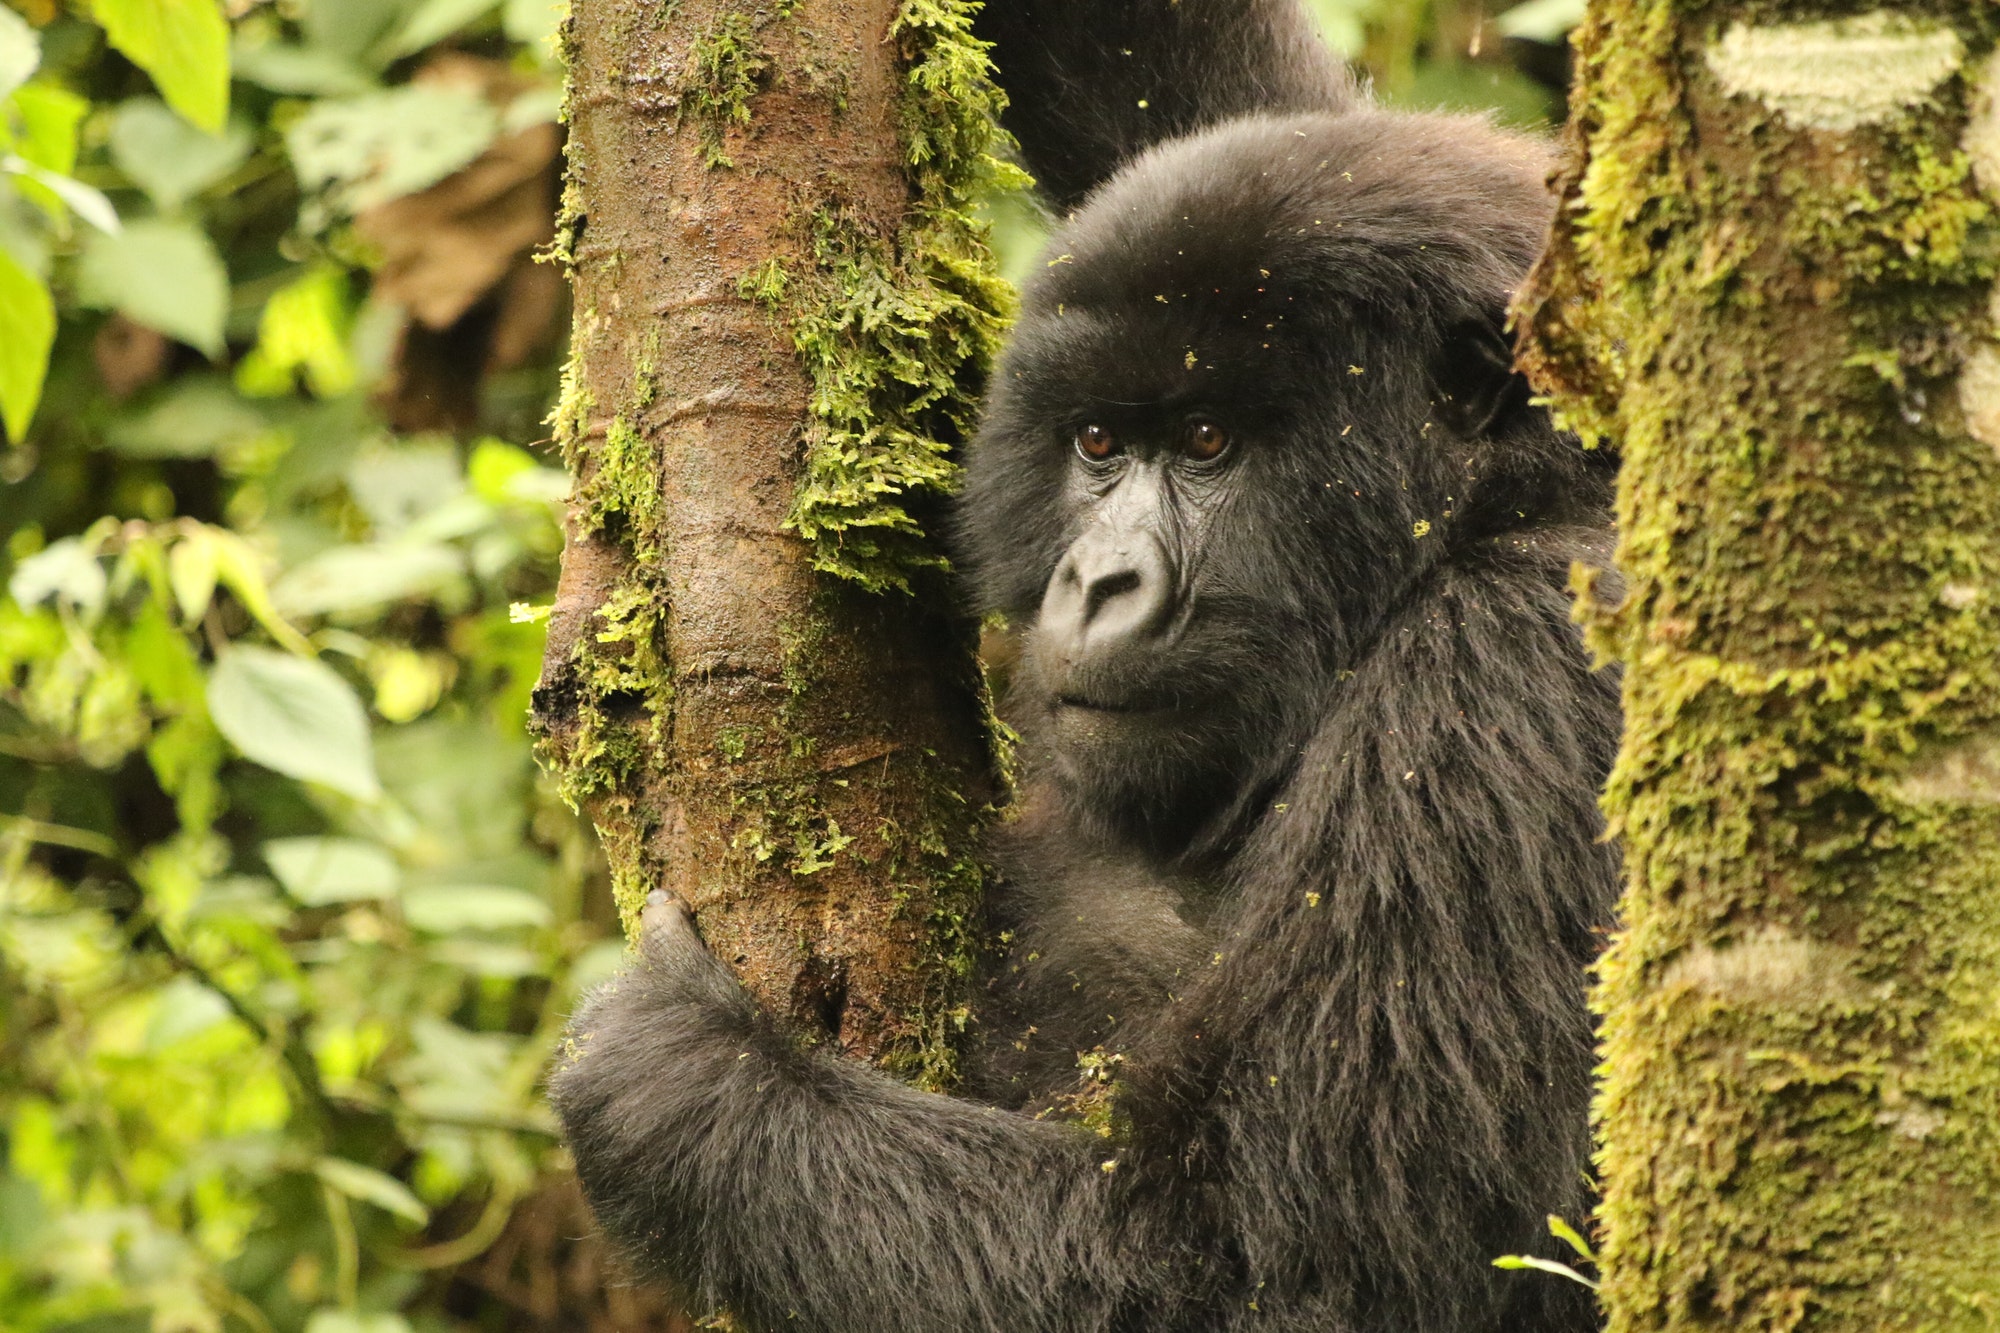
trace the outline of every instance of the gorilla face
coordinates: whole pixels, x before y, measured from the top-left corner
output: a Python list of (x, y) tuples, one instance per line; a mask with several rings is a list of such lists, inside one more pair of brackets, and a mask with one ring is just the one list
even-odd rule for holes
[(961, 533), (982, 598), (1030, 627), (1009, 710), (1066, 796), (1108, 830), (1170, 853), (1223, 836), (1281, 775), (1347, 664), (1389, 606), (1464, 533), (1474, 493), (1495, 493), (1487, 458), (1517, 398), (1498, 330), (1508, 287), (1537, 240), (1533, 230), (1467, 233), (1436, 208), (1437, 176), (1505, 176), (1477, 145), (1460, 164), (1443, 141), (1386, 162), (1367, 115), (1337, 121), (1254, 119), (1165, 147), (1134, 162), (1056, 235), (996, 380), (970, 465)]
[(1252, 555), (1250, 534), (1235, 534), (1237, 498), (1256, 470), (1254, 434), (1233, 434), (1220, 404), (1195, 403), (1099, 413), (1066, 429), (1069, 456), (1064, 462), (1064, 502), (1080, 526), (1049, 574), (1026, 643), (1018, 704), (1031, 737), (1042, 745), (1058, 782), (1101, 820), (1157, 843), (1169, 829), (1186, 836), (1211, 821), (1219, 796), (1252, 788), (1279, 738), (1289, 734), (1281, 686), (1307, 678), (1317, 669), (1315, 642), (1293, 607), (1248, 593), (1225, 558)]

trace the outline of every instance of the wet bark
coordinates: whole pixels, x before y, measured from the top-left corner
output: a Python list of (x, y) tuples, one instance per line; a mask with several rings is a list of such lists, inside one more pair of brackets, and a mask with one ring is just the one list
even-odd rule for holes
[(1524, 364), (1577, 428), (1622, 452), (1620, 564), (1630, 588), (1617, 607), (1582, 598), (1596, 646), (1625, 666), (1626, 738), (1606, 803), (1629, 870), (1622, 926), (1601, 970), (1602, 1295), (1613, 1331), (1988, 1328), (2000, 1307), (2000, 555), (2000, 305), (1994, 302), (2000, 137), (1992, 0), (1955, 0), (1866, 14), (1849, 5), (1595, 0), (1576, 42), (1579, 75), (1558, 226), (1521, 306)]

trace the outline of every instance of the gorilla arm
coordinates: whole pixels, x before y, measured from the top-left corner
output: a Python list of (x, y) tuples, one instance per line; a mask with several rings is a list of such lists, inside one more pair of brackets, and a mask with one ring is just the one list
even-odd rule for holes
[(1105, 1225), (1095, 1138), (1087, 1132), (917, 1091), (859, 1064), (809, 1052), (772, 1024), (698, 938), (684, 906), (657, 893), (645, 913), (641, 957), (629, 971), (596, 994), (571, 1026), (574, 1049), (550, 1088), (599, 1223), (644, 1271), (700, 1306), (727, 1306), (757, 1328), (788, 1327), (846, 1333), (892, 1327), (912, 1333), (1011, 1333), (1090, 1326), (1072, 1321), (1097, 1302), (1088, 1282)]
[(1362, 99), (1352, 78), (1330, 52), (1299, 0), (988, 0), (975, 31), (994, 44), (1000, 82), (1011, 98), (1005, 124), (1021, 144), (1024, 160), (1053, 204), (1068, 210), (1126, 161), (1154, 143), (1243, 115), (1342, 110)]
[(1084, 1130), (911, 1089), (870, 1068), (802, 1047), (769, 1021), (703, 945), (677, 902), (649, 906), (641, 960), (575, 1020), (576, 1050), (551, 1087), (588, 1196), (604, 1228), (642, 1268), (700, 1304), (729, 1306), (755, 1330), (795, 1327), (820, 1333), (1083, 1333), (1124, 1326), (1170, 1332), (1387, 1326), (1423, 1333), (1494, 1328), (1493, 1310), (1548, 1330), (1590, 1327), (1589, 1302), (1560, 1283), (1510, 1285), (1487, 1265), (1493, 1255), (1535, 1248), (1543, 1213), (1581, 1208), (1590, 1036), (1579, 980), (1610, 899), (1610, 850), (1595, 844), (1594, 788), (1616, 733), (1615, 681), (1589, 676), (1567, 617), (1560, 576), (1581, 549), (1557, 540), (1502, 578), (1446, 576), (1447, 589), (1404, 609), (1342, 691), (1273, 813), (1260, 820), (1233, 878), (1242, 896), (1219, 933), (1216, 956), (1129, 1047), (1118, 1105), (1130, 1137), (1119, 1151)]

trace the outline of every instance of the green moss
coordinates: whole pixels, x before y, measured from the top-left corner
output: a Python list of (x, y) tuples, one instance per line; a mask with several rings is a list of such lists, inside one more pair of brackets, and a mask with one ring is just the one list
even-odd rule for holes
[(723, 145), (729, 127), (746, 127), (751, 123), (750, 102), (769, 76), (772, 62), (758, 35), (763, 23), (751, 15), (731, 12), (722, 16), (714, 27), (696, 37), (690, 52), (691, 74), (684, 92), (684, 106), (699, 119), (705, 159), (710, 168), (734, 166)]
[(806, 460), (788, 525), (813, 544), (815, 567), (875, 591), (908, 590), (918, 571), (941, 569), (946, 562), (918, 514), (956, 484), (954, 449), (972, 430), (976, 408), (966, 388), (967, 371), (990, 360), (1011, 314), (1013, 294), (995, 271), (984, 226), (973, 215), (973, 194), (987, 181), (1019, 178), (994, 155), (1001, 96), (993, 82), (986, 46), (971, 35), (969, 0), (908, 0), (890, 30), (902, 45), (908, 71), (901, 109), (903, 143), (917, 193), (907, 224), (896, 234), (883, 237), (836, 209), (822, 210), (811, 219), (812, 267), (797, 274), (767, 263), (741, 281), (743, 294), (783, 313), (813, 387)]
[[(1605, 804), (1628, 857), (1624, 928), (1601, 964), (1604, 1296), (1612, 1330), (1953, 1330), (1990, 1327), (2000, 1296), (2000, 1022), (1991, 1001), (2000, 978), (2000, 804), (1913, 796), (1912, 764), (2000, 728), (2000, 530), (2000, 458), (1964, 434), (1949, 405), (1960, 360), (1984, 329), (2000, 234), (1957, 149), (1964, 89), (1839, 137), (1796, 129), (1751, 97), (1725, 98), (1690, 67), (1712, 19), (1665, 0), (1610, 0), (1580, 36), (1577, 111), (1588, 149), (1528, 311), (1536, 372), (1567, 414), (1622, 446), (1619, 562), (1629, 584), (1619, 605), (1579, 602), (1594, 648), (1625, 666), (1626, 734)], [(1991, 5), (1932, 5), (1965, 36), (1995, 34)]]

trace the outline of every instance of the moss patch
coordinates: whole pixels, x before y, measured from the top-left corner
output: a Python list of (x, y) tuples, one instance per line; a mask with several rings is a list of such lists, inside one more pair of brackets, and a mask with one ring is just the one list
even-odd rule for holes
[(788, 525), (813, 545), (815, 567), (875, 591), (910, 590), (912, 576), (946, 564), (920, 515), (956, 484), (955, 448), (971, 431), (976, 408), (967, 380), (989, 361), (1013, 312), (1013, 292), (996, 274), (984, 225), (973, 216), (973, 195), (989, 181), (1023, 182), (996, 154), (1002, 96), (994, 84), (987, 46), (971, 34), (972, 0), (907, 0), (891, 28), (908, 68), (901, 107), (903, 145), (916, 193), (907, 221), (895, 235), (881, 235), (833, 207), (810, 218), (812, 264), (798, 272), (769, 263), (743, 278), (740, 290), (786, 320), (813, 387), (806, 460)]
[(690, 75), (686, 84), (684, 107), (699, 119), (706, 163), (712, 168), (734, 166), (724, 147), (724, 136), (730, 127), (746, 127), (751, 123), (750, 101), (768, 77), (772, 62), (759, 34), (769, 15), (724, 14), (714, 27), (696, 37), (690, 52)]

